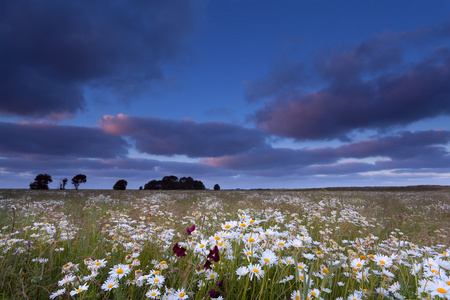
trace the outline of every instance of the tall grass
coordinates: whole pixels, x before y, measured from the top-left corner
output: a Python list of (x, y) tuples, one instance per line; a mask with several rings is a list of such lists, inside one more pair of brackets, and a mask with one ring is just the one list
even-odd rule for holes
[[(205, 299), (209, 298), (244, 299), (450, 299), (450, 239), (449, 235), (450, 195), (444, 192), (314, 191), (103, 191), (22, 191), (2, 190), (0, 194), (1, 259), (0, 264), (0, 296), (4, 299), (25, 299), (72, 298), (95, 299)], [(195, 231), (185, 231), (195, 225)]]

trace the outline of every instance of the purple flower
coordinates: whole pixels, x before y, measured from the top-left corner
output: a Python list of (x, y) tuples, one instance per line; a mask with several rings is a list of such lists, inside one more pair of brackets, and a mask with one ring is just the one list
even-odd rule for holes
[(196, 224), (192, 225), (193, 226), (189, 228), (188, 226), (186, 229), (186, 233), (187, 235), (191, 235), (192, 232), (195, 231), (195, 225)]
[(186, 256), (186, 248), (181, 247), (176, 243), (173, 248), (173, 252), (174, 252), (176, 256), (181, 258), (185, 256)]
[(213, 260), (215, 262), (219, 262), (220, 260), (219, 254), (219, 250), (217, 246), (217, 245), (211, 250), (210, 251), (207, 257), (207, 258)]
[(211, 266), (212, 265), (210, 261), (208, 260), (207, 260), (204, 265), (203, 267), (207, 270), (210, 269), (212, 269)]
[(213, 289), (211, 289), (208, 293), (211, 298), (218, 298), (220, 295), (221, 294), (217, 291)]

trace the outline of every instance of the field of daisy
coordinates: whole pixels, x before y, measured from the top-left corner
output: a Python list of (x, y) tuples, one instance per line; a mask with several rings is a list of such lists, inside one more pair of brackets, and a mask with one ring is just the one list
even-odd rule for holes
[(0, 190), (0, 299), (277, 299), (450, 299), (450, 193), (445, 191), (387, 192), (373, 191), (168, 191), (50, 191)]

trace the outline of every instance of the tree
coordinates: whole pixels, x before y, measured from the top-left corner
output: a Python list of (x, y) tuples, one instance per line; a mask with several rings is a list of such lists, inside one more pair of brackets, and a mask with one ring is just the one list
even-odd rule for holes
[(120, 180), (118, 180), (113, 187), (114, 190), (126, 190), (127, 185), (127, 181), (122, 179)]
[(214, 190), (220, 190), (220, 188), (219, 184), (215, 184), (214, 186)]
[(172, 175), (171, 176), (167, 176), (163, 177), (161, 184), (161, 189), (166, 190), (171, 190), (178, 189), (178, 179), (176, 176)]
[(34, 190), (41, 189), (49, 189), (48, 184), (48, 183), (52, 182), (52, 179), (50, 175), (48, 174), (38, 174), (35, 178), (34, 180), (35, 181), (30, 183), (29, 187)]
[(65, 187), (68, 181), (68, 180), (69, 179), (65, 178), (61, 180), (60, 185), (60, 190), (65, 190)]
[(82, 183), (86, 183), (87, 180), (86, 175), (80, 174), (78, 174), (72, 178), (72, 183), (77, 191), (79, 186)]

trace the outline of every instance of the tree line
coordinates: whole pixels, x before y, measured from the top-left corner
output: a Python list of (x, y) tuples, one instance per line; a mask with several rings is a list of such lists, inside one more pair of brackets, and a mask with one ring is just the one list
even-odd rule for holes
[[(34, 190), (49, 189), (48, 184), (52, 182), (53, 182), (51, 175), (47, 174), (39, 174), (35, 177), (34, 181), (29, 184), (30, 189)], [(75, 175), (70, 182), (74, 185), (75, 189), (79, 189), (78, 188), (81, 183), (86, 183), (87, 179), (86, 175), (82, 174), (77, 174), (79, 175)], [(68, 180), (69, 179), (65, 178), (61, 180), (60, 185), (60, 190), (64, 190)]]
[[(151, 180), (142, 187), (138, 188), (141, 190), (204, 190), (206, 189), (202, 181), (195, 180), (191, 177), (183, 177), (179, 179), (173, 175), (163, 177), (161, 180)], [(34, 190), (49, 189), (48, 184), (53, 182), (51, 175), (47, 174), (39, 174), (35, 177), (34, 181), (29, 184), (30, 189)], [(76, 190), (77, 190), (80, 184), (88, 182), (85, 174), (78, 174), (72, 178), (71, 182)], [(116, 190), (126, 190), (127, 184), (127, 180), (121, 179), (114, 184), (113, 189)], [(59, 189), (64, 190), (69, 179), (65, 178), (60, 181)], [(217, 184), (214, 185), (214, 190), (220, 190), (220, 186)]]

